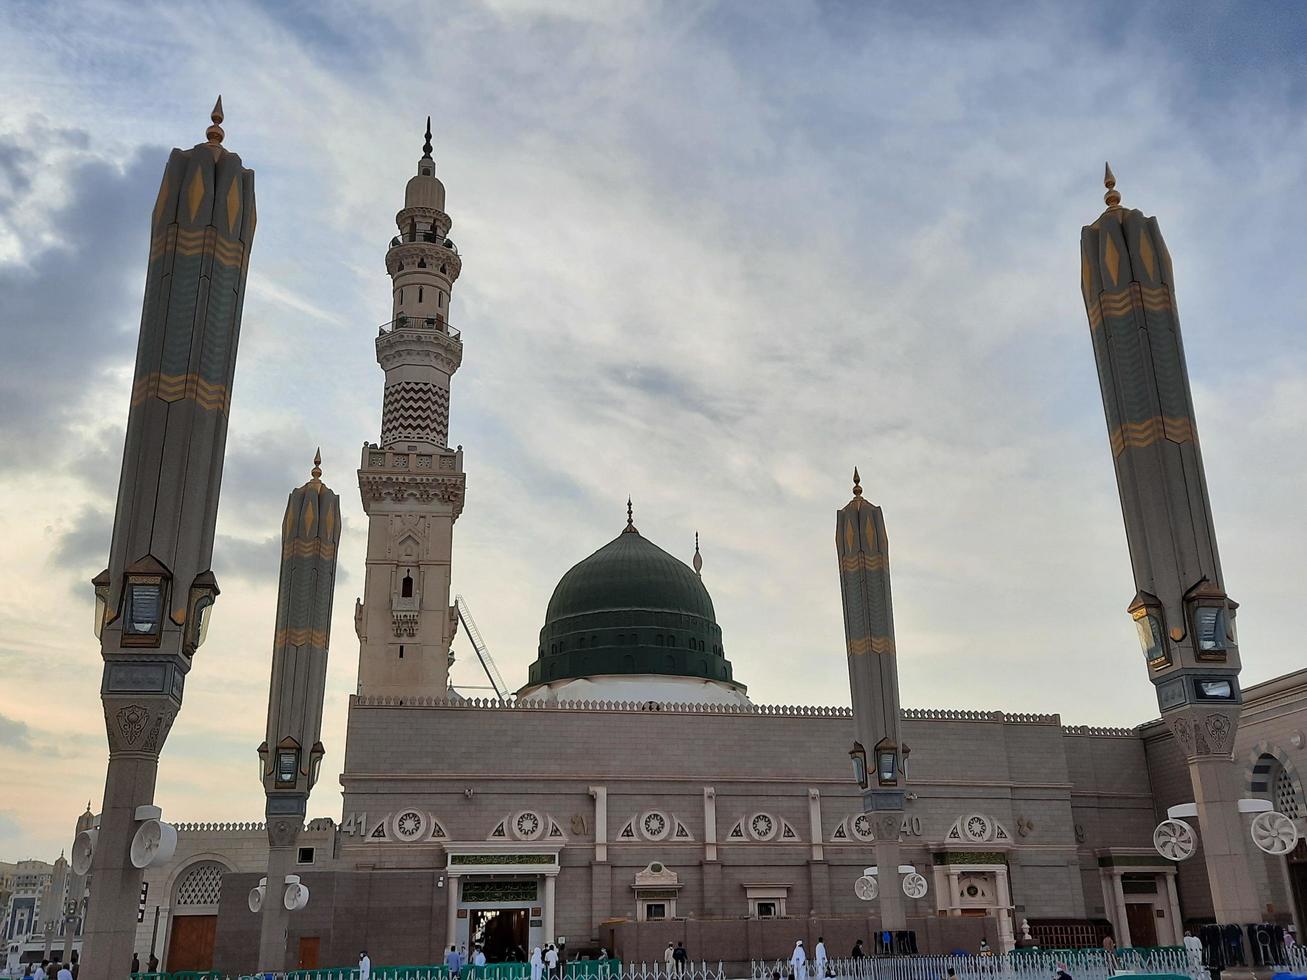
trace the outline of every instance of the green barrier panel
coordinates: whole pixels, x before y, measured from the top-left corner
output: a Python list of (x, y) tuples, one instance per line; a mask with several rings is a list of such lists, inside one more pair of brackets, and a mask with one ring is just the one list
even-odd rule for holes
[(358, 968), (328, 968), (308, 970), (297, 970), (286, 973), (287, 980), (355, 980), (358, 975)]

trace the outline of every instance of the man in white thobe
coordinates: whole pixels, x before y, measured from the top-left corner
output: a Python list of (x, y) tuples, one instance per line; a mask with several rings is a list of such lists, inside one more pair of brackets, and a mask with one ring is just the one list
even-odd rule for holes
[(827, 968), (827, 951), (825, 946), (823, 937), (819, 937), (814, 951), (815, 971), (818, 977), (825, 977)]
[(544, 962), (541, 947), (535, 947), (530, 959), (530, 974), (531, 980), (542, 980), (543, 976)]
[(370, 980), (371, 968), (371, 963), (367, 951), (364, 950), (359, 953), (359, 980)]
[(807, 975), (807, 955), (801, 939), (796, 944), (790, 960), (790, 969), (792, 974), (796, 980), (803, 980)]

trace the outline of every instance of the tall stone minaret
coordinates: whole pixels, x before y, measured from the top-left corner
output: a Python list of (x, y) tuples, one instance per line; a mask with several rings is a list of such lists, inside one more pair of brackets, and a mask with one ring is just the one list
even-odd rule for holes
[(462, 268), (455, 245), (447, 236), (452, 221), (445, 212), (445, 187), (435, 175), (429, 118), (424, 152), (406, 188), (404, 207), (395, 216), (399, 231), (385, 254), (393, 290), (393, 318), (381, 326), (376, 342), (377, 359), (385, 373), (380, 443), (365, 445), (358, 475), (363, 505), (369, 519), (364, 596), (356, 605), (355, 624), (360, 643), (359, 695), (442, 698), (447, 692), (449, 651), (456, 624), (456, 613), (449, 603), (453, 525), (465, 501), (462, 451), (447, 448), (450, 380), (462, 361), (462, 341), (448, 320), (452, 286)]
[(316, 781), (325, 750), (320, 740), (334, 586), (341, 521), (338, 496), (321, 481), (320, 454), (316, 454), (310, 480), (290, 494), (283, 522), (282, 549), (265, 742), (259, 748), (269, 847), (266, 889), (263, 899), (259, 971), (277, 973), (286, 970), (288, 912), (283, 902), (285, 878), (296, 867), (296, 843), (305, 819), (308, 797)]
[(1194, 789), (1203, 849), (1218, 923), (1254, 922), (1261, 919), (1246, 852), (1247, 830), (1237, 809), (1239, 794), (1232, 754), (1240, 711), (1239, 656), (1234, 629), (1235, 604), (1225, 592), (1194, 415), (1178, 317), (1171, 260), (1156, 219), (1122, 207), (1110, 167), (1105, 174), (1107, 208), (1094, 223), (1082, 229), (1082, 291), (1087, 310), (1136, 589), (1128, 610), (1137, 625), (1148, 677), (1155, 687), (1161, 713), (1185, 753)]
[(256, 223), (253, 173), (225, 146), (220, 98), (202, 144), (171, 152), (153, 209), (145, 292), (108, 568), (93, 580), (97, 605), (96, 628), (104, 664), (101, 696), (110, 750), (100, 823), (93, 850), (81, 980), (116, 980), (130, 972), (143, 871), (131, 861), (132, 840), (143, 829), (141, 857), (157, 853), (159, 827), (144, 824), (153, 802), (160, 751), (181, 706), (185, 681), (219, 588), (210, 568), (248, 263)]
[(899, 879), (901, 826), (905, 802), (904, 748), (899, 733), (900, 712), (887, 537), (881, 508), (864, 499), (859, 475), (855, 467), (852, 500), (837, 513), (836, 536), (851, 691), (857, 738), (853, 755), (858, 761), (859, 786), (864, 790), (864, 809), (871, 815), (874, 829), (882, 930), (906, 930), (906, 913)]

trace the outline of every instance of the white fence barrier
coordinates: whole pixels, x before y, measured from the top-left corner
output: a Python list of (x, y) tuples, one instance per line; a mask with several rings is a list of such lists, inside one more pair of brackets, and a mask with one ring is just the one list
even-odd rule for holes
[[(1192, 961), (1180, 950), (1158, 950), (1148, 955), (1135, 951), (1111, 960), (1100, 950), (1084, 950), (1072, 956), (1034, 951), (1011, 954), (964, 956), (940, 955), (884, 956), (828, 960), (824, 976), (844, 980), (1015, 980), (1049, 980), (1063, 963), (1074, 980), (1107, 980), (1115, 976), (1143, 973), (1179, 974), (1197, 980), (1211, 980), (1206, 968)], [(794, 976), (787, 961), (752, 961), (750, 980), (770, 980), (776, 974), (783, 980), (823, 980), (816, 963), (810, 959), (799, 975)]]

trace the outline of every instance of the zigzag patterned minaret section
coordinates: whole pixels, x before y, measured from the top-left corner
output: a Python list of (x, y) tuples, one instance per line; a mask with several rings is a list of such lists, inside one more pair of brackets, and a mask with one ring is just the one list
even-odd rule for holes
[(447, 689), (449, 648), (456, 620), (449, 604), (452, 527), (463, 507), (462, 451), (447, 448), (451, 377), (462, 362), (462, 341), (448, 320), (452, 286), (461, 271), (461, 259), (448, 233), (453, 222), (445, 212), (445, 188), (435, 174), (429, 120), (423, 154), (406, 188), (405, 204), (395, 217), (399, 232), (386, 253), (387, 270), (392, 279), (392, 320), (381, 326), (376, 342), (376, 356), (385, 373), (380, 443), (365, 445), (358, 479), (369, 526), (365, 594), (356, 608), (356, 629), (361, 643), (358, 693), (368, 695), (443, 697)]
[(864, 809), (872, 815), (880, 880), (879, 902), (883, 929), (906, 929), (906, 914), (898, 879), (900, 830), (905, 801), (902, 759), (906, 751), (899, 734), (900, 711), (889, 565), (889, 547), (881, 508), (863, 498), (859, 474), (855, 468), (852, 500), (837, 513), (836, 535), (850, 683), (859, 751), (863, 754), (866, 770), (860, 783), (864, 791)]
[(1239, 823), (1231, 755), (1240, 711), (1239, 654), (1234, 631), (1235, 604), (1225, 592), (1178, 319), (1171, 259), (1156, 219), (1122, 207), (1110, 167), (1105, 174), (1107, 208), (1096, 221), (1082, 229), (1081, 277), (1136, 590), (1128, 610), (1136, 623), (1150, 681), (1155, 685), (1160, 709), (1188, 760), (1199, 808), (1203, 847), (1219, 923), (1253, 921), (1258, 914), (1242, 843), (1246, 833)]
[(295, 846), (306, 815), (306, 806), (325, 752), (320, 736), (341, 517), (338, 496), (321, 482), (320, 455), (316, 455), (310, 481), (290, 494), (283, 522), (282, 554), (272, 660), (266, 738), (260, 749), (270, 848), (267, 887), (262, 908), (260, 969), (277, 973), (285, 969), (287, 912), (282, 900), (285, 875), (295, 868)]
[(130, 969), (142, 872), (128, 860), (139, 807), (152, 805), (159, 754), (180, 706), (191, 659), (204, 638), (204, 621), (218, 591), (211, 564), (246, 275), (256, 223), (254, 174), (223, 146), (222, 109), (219, 98), (204, 142), (188, 150), (172, 150), (153, 209), (145, 293), (108, 568), (93, 580), (97, 605), (96, 629), (105, 666), (101, 694), (110, 750), (101, 820), (93, 850), (82, 977), (87, 980), (124, 976)]

